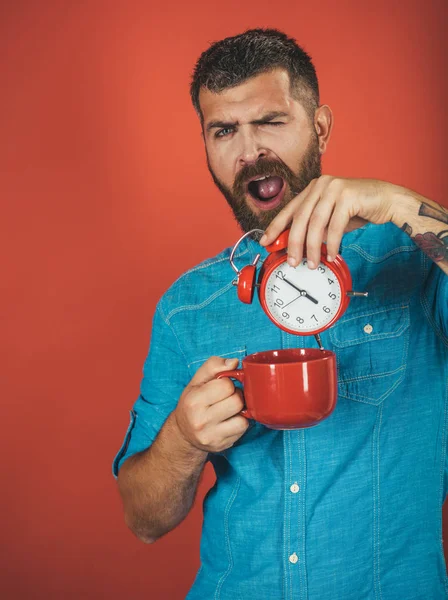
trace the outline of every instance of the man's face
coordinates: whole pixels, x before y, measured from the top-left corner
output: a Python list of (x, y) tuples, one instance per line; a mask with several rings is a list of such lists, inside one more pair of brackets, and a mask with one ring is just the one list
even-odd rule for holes
[(289, 78), (285, 70), (277, 70), (257, 76), (240, 85), (217, 94), (201, 88), (199, 98), (204, 120), (203, 130), (208, 166), (213, 179), (232, 209), (236, 219), (245, 232), (257, 228), (265, 230), (271, 221), (289, 201), (304, 189), (312, 179), (321, 176), (321, 158), (318, 136), (303, 106), (291, 96)]

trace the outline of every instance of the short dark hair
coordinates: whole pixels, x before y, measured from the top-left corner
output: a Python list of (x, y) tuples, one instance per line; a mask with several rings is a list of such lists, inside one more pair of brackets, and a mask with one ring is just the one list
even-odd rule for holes
[(319, 91), (317, 75), (310, 55), (291, 38), (279, 30), (258, 28), (245, 31), (244, 33), (215, 42), (207, 50), (202, 53), (195, 66), (190, 87), (190, 93), (194, 108), (203, 122), (203, 117), (199, 102), (199, 91), (203, 87), (215, 93), (238, 85), (252, 77), (281, 67), (289, 74), (291, 89), (294, 95), (304, 106), (311, 119), (319, 105)]

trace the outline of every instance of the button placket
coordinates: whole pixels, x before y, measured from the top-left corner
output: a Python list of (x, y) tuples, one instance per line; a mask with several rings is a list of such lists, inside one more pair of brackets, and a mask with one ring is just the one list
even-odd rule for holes
[(305, 436), (305, 430), (289, 431), (288, 447), (288, 462), (285, 474), (287, 485), (287, 495), (290, 499), (285, 501), (290, 508), (288, 517), (289, 543), (289, 551), (285, 558), (289, 565), (288, 576), (288, 588), (293, 597), (303, 600), (307, 599), (307, 584), (305, 543), (306, 531), (304, 486), (306, 482), (306, 459)]
[[(284, 488), (285, 515), (284, 530), (285, 535), (283, 560), (285, 561), (284, 580), (284, 589), (283, 593), (285, 598), (296, 598), (302, 600), (307, 599), (306, 555), (305, 557), (305, 496), (303, 492), (306, 481), (306, 457), (304, 437), (304, 430), (290, 430), (283, 433), (285, 455)], [(282, 348), (312, 347), (314, 341), (307, 340), (302, 336), (290, 336), (282, 331)]]

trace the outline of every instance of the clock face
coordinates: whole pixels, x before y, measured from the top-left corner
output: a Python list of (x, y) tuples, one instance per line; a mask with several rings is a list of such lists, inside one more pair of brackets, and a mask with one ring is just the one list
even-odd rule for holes
[(341, 287), (338, 279), (330, 267), (322, 263), (314, 270), (309, 269), (306, 257), (295, 268), (283, 262), (272, 271), (266, 281), (265, 288), (265, 294), (266, 306), (274, 320), (282, 326), (297, 333), (310, 333), (324, 328), (332, 321), (339, 309), (342, 301)]

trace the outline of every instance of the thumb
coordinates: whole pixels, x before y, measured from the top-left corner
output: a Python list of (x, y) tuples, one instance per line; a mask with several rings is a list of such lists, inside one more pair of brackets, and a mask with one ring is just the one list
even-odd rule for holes
[(225, 359), (217, 356), (212, 356), (202, 364), (193, 377), (190, 382), (190, 385), (200, 385), (205, 383), (214, 379), (217, 374), (222, 371), (232, 370), (236, 368), (238, 364), (238, 358), (229, 358)]

